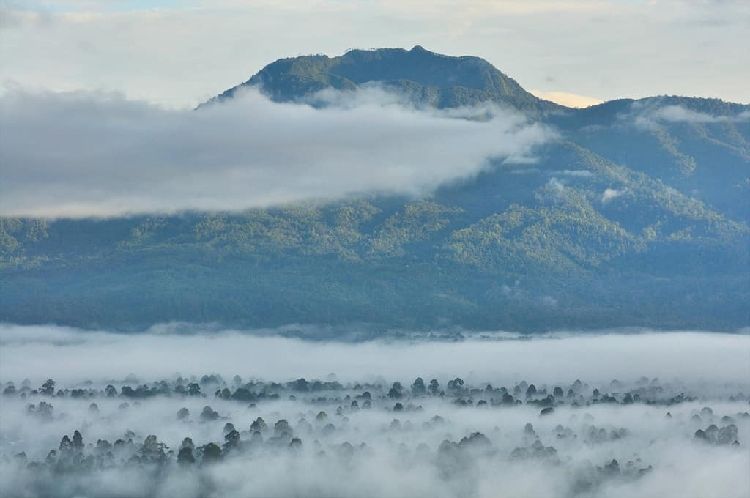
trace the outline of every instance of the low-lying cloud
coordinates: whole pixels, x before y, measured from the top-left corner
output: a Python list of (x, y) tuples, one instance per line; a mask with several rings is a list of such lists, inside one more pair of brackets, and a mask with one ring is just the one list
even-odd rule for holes
[(27, 377), (38, 383), (51, 376), (59, 380), (78, 382), (88, 379), (122, 378), (132, 373), (149, 377), (168, 376), (178, 372), (185, 375), (213, 372), (230, 377), (235, 374), (289, 380), (302, 376), (322, 378), (333, 372), (345, 379), (358, 380), (379, 376), (385, 372), (397, 378), (410, 379), (419, 375), (443, 378), (461, 375), (465, 378), (502, 383), (532, 378), (543, 382), (573, 381), (577, 378), (599, 381), (633, 379), (642, 375), (693, 382), (739, 382), (750, 378), (750, 335), (739, 334), (674, 332), (670, 333), (598, 334), (541, 336), (526, 340), (489, 333), (489, 337), (506, 338), (502, 340), (468, 340), (460, 342), (427, 341), (318, 342), (279, 337), (276, 328), (249, 332), (223, 331), (185, 334), (168, 332), (161, 333), (121, 334), (47, 326), (0, 325), (0, 381)]
[[(231, 100), (193, 110), (171, 110), (109, 94), (91, 93), (30, 93), (13, 90), (0, 97), (0, 215), (58, 217), (112, 216), (133, 213), (172, 212), (184, 210), (237, 210), (309, 201), (328, 200), (363, 194), (422, 195), (447, 182), (474, 175), (495, 160), (528, 162), (535, 146), (551, 140), (555, 133), (510, 111), (483, 109), (460, 113), (410, 109), (382, 91), (364, 90), (362, 95), (323, 95), (330, 107), (273, 103), (255, 90), (248, 90)], [(463, 119), (480, 114), (483, 119)]]
[(750, 111), (744, 111), (734, 114), (714, 115), (701, 112), (679, 105), (662, 105), (640, 104), (634, 106), (633, 121), (636, 126), (644, 129), (651, 130), (655, 129), (664, 124), (704, 124), (727, 123), (741, 123), (750, 121)]
[(607, 188), (602, 192), (601, 200), (602, 204), (606, 204), (611, 201), (619, 197), (626, 192), (623, 190)]

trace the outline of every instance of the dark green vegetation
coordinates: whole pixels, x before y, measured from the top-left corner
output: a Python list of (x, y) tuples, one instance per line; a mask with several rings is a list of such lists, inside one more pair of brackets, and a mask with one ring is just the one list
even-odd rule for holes
[[(276, 101), (296, 101), (324, 88), (351, 89), (373, 83), (407, 94), (414, 104), (451, 107), (491, 102), (515, 108), (558, 129), (560, 140), (536, 151), (536, 164), (500, 164), (474, 178), (444, 187), (427, 199), (370, 198), (332, 204), (249, 211), (237, 214), (191, 214), (99, 220), (0, 220), (0, 320), (23, 323), (55, 322), (68, 325), (136, 329), (165, 321), (216, 322), (233, 326), (256, 327), (298, 323), (371, 326), (371, 330), (467, 327), (532, 331), (549, 329), (636, 326), (663, 328), (735, 329), (750, 324), (750, 107), (708, 99), (668, 97), (614, 101), (578, 111), (537, 99), (481, 58), (444, 57), (416, 47), (412, 50), (352, 51), (340, 57), (315, 56), (281, 60), (268, 66), (244, 84), (258, 85)], [(678, 111), (663, 118), (663, 109)], [(235, 88), (218, 97), (230, 98)]]
[[(675, 479), (685, 479), (675, 468), (709, 470), (681, 487), (725, 485), (717, 496), (742, 497), (748, 483), (742, 477), (747, 461), (748, 397), (736, 391), (708, 395), (692, 386), (642, 377), (634, 382), (533, 384), (525, 380), (502, 386), (455, 377), (449, 380), (418, 377), (410, 382), (347, 382), (298, 379), (278, 382), (234, 377), (230, 382), (215, 374), (163, 379), (145, 383), (136, 379), (106, 383), (98, 381), (60, 386), (51, 378), (34, 390), (28, 381), (0, 385), (0, 413), (16, 427), (18, 436), (0, 439), (0, 494), (5, 497), (65, 498), (83, 496), (170, 497), (367, 497), (490, 497), (501, 484), (505, 495), (547, 497), (579, 498), (609, 495), (612, 488), (626, 496), (642, 496), (652, 489), (661, 497), (685, 496)], [(542, 476), (529, 492), (530, 472)], [(377, 481), (366, 479), (377, 468)]]
[(329, 57), (321, 55), (282, 59), (270, 64), (246, 82), (221, 93), (216, 99), (231, 98), (239, 88), (249, 85), (260, 85), (271, 99), (282, 102), (299, 100), (325, 89), (354, 90), (361, 86), (375, 83), (406, 96), (415, 103), (447, 108), (479, 104), (489, 102), (508, 104), (524, 111), (536, 112), (560, 109), (558, 105), (537, 98), (523, 89), (518, 83), (493, 67), (489, 62), (477, 57), (447, 57), (427, 51), (419, 45), (408, 51), (397, 49), (382, 49), (371, 51), (353, 50), (340, 57)]

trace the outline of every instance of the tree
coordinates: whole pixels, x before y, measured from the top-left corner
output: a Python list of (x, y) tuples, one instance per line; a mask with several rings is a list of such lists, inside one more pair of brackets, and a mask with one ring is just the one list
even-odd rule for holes
[(225, 434), (224, 453), (228, 452), (239, 447), (240, 443), (240, 433), (233, 429)]
[(42, 385), (39, 391), (41, 394), (50, 396), (54, 395), (55, 381), (52, 379), (47, 379)]
[(463, 379), (459, 378), (455, 378), (455, 379), (449, 381), (448, 384), (448, 389), (452, 391), (459, 391), (463, 388), (464, 384), (464, 383)]
[(309, 383), (304, 378), (300, 378), (293, 382), (292, 382), (290, 387), (295, 391), (302, 392), (307, 392), (309, 389)]
[(210, 406), (204, 406), (204, 407), (201, 413), (200, 417), (202, 421), (211, 421), (216, 420), (220, 417), (219, 416), (218, 412), (214, 411)]
[(74, 433), (72, 440), (72, 447), (78, 451), (82, 450), (84, 446), (82, 436), (81, 434), (77, 429)]
[(191, 447), (184, 446), (180, 448), (177, 457), (177, 462), (182, 465), (189, 465), (194, 463), (195, 459), (193, 453), (193, 448)]
[(72, 449), (72, 443), (68, 435), (64, 435), (61, 440), (60, 444), (59, 445), (59, 451), (64, 454), (65, 453), (70, 452)]
[(411, 387), (412, 395), (415, 396), (421, 396), (426, 394), (426, 387), (424, 381), (421, 377), (417, 377)]
[(400, 382), (394, 382), (388, 393), (389, 398), (397, 399), (401, 398), (403, 394), (403, 387)]
[(104, 454), (109, 451), (112, 447), (111, 443), (108, 440), (104, 439), (98, 439), (96, 443), (96, 451), (100, 454)]
[(157, 463), (162, 463), (166, 461), (167, 457), (165, 451), (165, 444), (159, 441), (155, 435), (148, 435), (145, 439), (140, 451), (143, 457), (147, 461)]
[(432, 379), (430, 382), (429, 387), (428, 389), (431, 395), (437, 395), (439, 392), (439, 384), (437, 379)]
[(202, 454), (204, 463), (210, 463), (218, 461), (221, 459), (221, 448), (215, 443), (212, 442), (202, 447)]
[(291, 436), (293, 432), (287, 420), (283, 419), (279, 419), (274, 425), (274, 432), (276, 436), (283, 437), (287, 437)]
[(40, 401), (36, 407), (32, 404), (28, 405), (27, 412), (36, 416), (43, 420), (48, 421), (52, 420), (53, 416), (53, 405), (44, 401)]
[(240, 401), (245, 401), (247, 402), (256, 400), (256, 395), (248, 389), (244, 387), (238, 387), (235, 391), (231, 396), (232, 399)]
[(257, 417), (252, 423), (250, 427), (252, 431), (262, 432), (267, 428), (267, 424), (265, 422), (262, 417)]

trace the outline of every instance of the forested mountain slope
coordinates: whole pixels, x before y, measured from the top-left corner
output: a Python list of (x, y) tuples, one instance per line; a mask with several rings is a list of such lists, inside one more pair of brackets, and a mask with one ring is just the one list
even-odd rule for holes
[[(538, 99), (481, 58), (443, 56), (419, 48), (352, 51), (339, 57), (314, 56), (280, 60), (266, 67), (243, 85), (256, 86), (276, 101), (306, 101), (322, 88), (352, 89), (374, 83), (407, 96), (414, 105), (450, 108), (488, 102), (517, 110), (556, 129), (560, 139), (537, 150), (535, 164), (498, 163), (475, 177), (443, 187), (426, 198), (370, 197), (343, 202), (251, 210), (235, 214), (198, 213), (164, 216), (66, 220), (1, 219), (0, 229), (0, 320), (27, 323), (54, 322), (77, 326), (137, 329), (165, 321), (213, 322), (250, 328), (302, 323), (357, 327), (367, 325), (369, 330), (447, 328), (537, 330), (629, 326), (668, 328), (736, 329), (750, 322), (750, 107), (716, 100), (672, 97), (612, 101), (585, 109), (569, 109)], [(218, 100), (232, 98), (237, 86), (219, 95)]]

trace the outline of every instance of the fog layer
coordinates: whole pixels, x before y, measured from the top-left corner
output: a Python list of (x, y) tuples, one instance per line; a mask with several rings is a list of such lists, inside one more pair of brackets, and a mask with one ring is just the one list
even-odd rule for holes
[(460, 375), (475, 377), (488, 381), (511, 381), (532, 377), (543, 382), (572, 381), (579, 377), (597, 381), (644, 376), (693, 381), (731, 382), (750, 379), (750, 335), (694, 332), (562, 335), (539, 336), (529, 339), (507, 339), (509, 335), (485, 335), (506, 340), (478, 339), (455, 342), (437, 341), (375, 341), (352, 343), (307, 341), (271, 336), (279, 330), (261, 330), (249, 332), (227, 331), (184, 334), (174, 333), (118, 334), (101, 331), (82, 331), (63, 327), (0, 325), (0, 380), (26, 377), (39, 382), (50, 376), (69, 381), (123, 377), (131, 373), (148, 377), (214, 372), (226, 376), (237, 374), (288, 380), (299, 377), (323, 377), (332, 372), (343, 377), (360, 379), (388, 373), (393, 376), (412, 378), (418, 375), (441, 377)]
[(223, 331), (193, 329), (193, 334), (178, 334), (175, 327), (158, 327), (147, 333), (129, 335), (51, 327), (3, 325), (0, 336), (0, 497), (159, 497), (168, 498), (237, 497), (488, 498), (500, 496), (543, 498), (574, 497), (745, 498), (750, 492), (750, 451), (750, 336), (711, 333), (563, 334), (525, 338), (505, 333), (484, 333), (466, 340), (402, 340), (349, 343), (308, 341), (272, 336), (289, 330)]
[[(114, 95), (88, 92), (52, 93), (7, 92), (0, 97), (0, 216), (109, 216), (133, 213), (173, 212), (183, 210), (237, 210), (307, 201), (336, 199), (357, 194), (383, 193), (421, 195), (447, 182), (473, 175), (494, 160), (529, 161), (534, 146), (550, 140), (555, 135), (542, 125), (530, 123), (516, 112), (494, 108), (451, 111), (419, 110), (403, 105), (399, 98), (372, 87), (358, 92), (324, 92), (316, 101), (329, 103), (329, 107), (274, 103), (255, 90), (247, 90), (233, 99), (192, 110), (170, 110)], [(463, 119), (478, 114), (484, 119)]]

